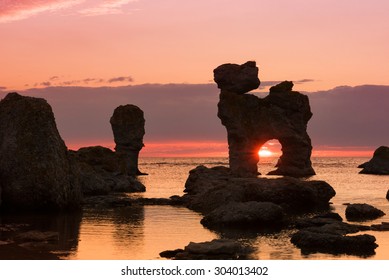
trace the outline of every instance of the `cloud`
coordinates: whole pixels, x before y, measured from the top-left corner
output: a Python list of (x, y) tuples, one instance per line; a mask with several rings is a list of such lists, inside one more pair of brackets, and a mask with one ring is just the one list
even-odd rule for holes
[(110, 14), (118, 14), (122, 13), (122, 7), (132, 2), (136, 2), (138, 0), (106, 0), (96, 6), (87, 8), (80, 11), (78, 12), (81, 14), (89, 16), (96, 16)]
[(117, 77), (109, 79), (108, 82), (108, 83), (123, 82), (133, 82), (133, 80), (131, 76), (126, 77), (120, 76), (122, 77)]
[(77, 9), (71, 11), (74, 13), (91, 16), (110, 14), (118, 14), (123, 12), (123, 8), (130, 3), (138, 1), (139, 0), (61, 0), (33, 0), (35, 1), (27, 0), (0, 0), (0, 23), (9, 22), (26, 19), (32, 16), (48, 12), (55, 12), (66, 9), (75, 8)]
[[(102, 86), (105, 84), (120, 83), (124, 83), (133, 82), (133, 78), (130, 76), (125, 76), (113, 77), (108, 79), (96, 78), (91, 77), (82, 79), (72, 80), (64, 80), (59, 76), (50, 76), (47, 81), (45, 81), (38, 83), (36, 83), (32, 86), (36, 87), (40, 87), (44, 86), (44, 87), (67, 86), (77, 86), (94, 84), (97, 85)], [(28, 83), (27, 85), (24, 86), (28, 86)]]
[[(227, 143), (226, 131), (217, 116), (217, 107), (219, 92), (215, 84), (147, 84), (140, 85), (113, 87), (50, 87), (26, 90), (20, 94), (45, 98), (52, 105), (59, 130), (66, 143), (70, 146), (113, 143), (113, 138), (109, 120), (115, 108), (120, 105), (127, 104), (133, 104), (138, 106), (144, 111), (146, 122), (145, 144), (152, 143)], [(326, 91), (308, 93), (313, 116), (308, 125), (308, 130), (314, 149), (337, 150), (345, 150), (356, 149), (373, 150), (380, 145), (389, 145), (389, 132), (387, 128), (389, 96), (389, 86), (365, 85), (366, 86), (349, 87), (345, 86)], [(0, 98), (4, 97), (5, 93), (1, 92)], [(184, 153), (187, 147), (182, 147)]]
[(52, 12), (63, 9), (71, 7), (80, 4), (86, 0), (37, 0), (33, 1), (27, 0), (1, 0), (0, 18), (0, 22), (7, 22), (25, 19), (38, 14), (45, 12)]
[(304, 79), (300, 80), (294, 81), (294, 84), (301, 84), (306, 83), (313, 82), (316, 80), (312, 79)]

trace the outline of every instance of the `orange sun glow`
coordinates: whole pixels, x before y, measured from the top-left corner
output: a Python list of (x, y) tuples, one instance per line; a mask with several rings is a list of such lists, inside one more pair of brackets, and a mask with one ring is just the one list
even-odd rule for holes
[(273, 152), (272, 152), (266, 148), (262, 148), (258, 151), (258, 155), (261, 157), (270, 157), (274, 155)]

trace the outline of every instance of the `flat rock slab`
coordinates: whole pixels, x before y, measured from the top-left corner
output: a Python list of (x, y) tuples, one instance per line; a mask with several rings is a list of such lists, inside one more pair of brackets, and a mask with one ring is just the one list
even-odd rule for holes
[(223, 239), (215, 239), (215, 240), (197, 243), (191, 242), (183, 249), (179, 249), (168, 251), (161, 252), (160, 256), (169, 258), (185, 260), (198, 259), (220, 259), (224, 260), (233, 259), (248, 259), (250, 255), (254, 250), (250, 247), (233, 240)]

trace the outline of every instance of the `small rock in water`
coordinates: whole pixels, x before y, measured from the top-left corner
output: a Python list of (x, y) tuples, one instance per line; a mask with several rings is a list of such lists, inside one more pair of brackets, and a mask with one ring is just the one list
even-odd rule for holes
[(254, 250), (250, 247), (233, 240), (223, 239), (216, 239), (211, 241), (196, 243), (191, 241), (183, 250), (181, 249), (165, 251), (160, 253), (161, 257), (171, 258), (179, 260), (185, 260), (216, 259), (227, 260), (244, 259), (248, 259), (250, 255)]
[(356, 203), (358, 204), (352, 204), (348, 205), (345, 212), (347, 220), (352, 221), (359, 221), (372, 220), (380, 217), (385, 215), (385, 213), (379, 209), (376, 208), (368, 204), (362, 204)]

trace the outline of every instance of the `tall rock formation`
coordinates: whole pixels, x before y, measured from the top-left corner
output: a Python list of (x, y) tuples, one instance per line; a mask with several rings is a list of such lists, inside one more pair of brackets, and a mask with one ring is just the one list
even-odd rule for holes
[(2, 208), (15, 210), (32, 209), (62, 209), (80, 206), (81, 196), (81, 191), (69, 159), (67, 149), (58, 132), (51, 107), (44, 99), (22, 96), (16, 93), (9, 93), (0, 103), (0, 184), (2, 204)]
[(286, 81), (272, 87), (268, 96), (261, 98), (251, 94), (245, 94), (249, 91), (256, 89), (260, 84), (258, 77), (258, 68), (253, 60), (241, 65), (233, 64), (224, 64), (214, 69), (214, 79), (221, 91), (218, 106), (218, 116), (227, 130), (229, 149), (229, 161), (231, 170), (235, 175), (244, 176), (258, 175), (257, 164), (259, 160), (258, 150), (269, 140), (276, 139), (282, 144), (282, 155), (277, 165), (277, 169), (269, 173), (275, 175), (285, 175), (299, 177), (314, 175), (315, 173), (312, 167), (310, 158), (312, 149), (310, 137), (307, 133), (307, 124), (312, 115), (310, 108), (308, 97), (298, 92), (292, 91), (293, 83)]
[(138, 107), (134, 105), (123, 105), (116, 108), (110, 120), (114, 136), (114, 140), (116, 144), (115, 150), (120, 162), (122, 172), (129, 175), (143, 175), (144, 173), (140, 172), (138, 168), (138, 158), (140, 150), (144, 147), (143, 138), (145, 131), (144, 127), (145, 121), (143, 111)]

